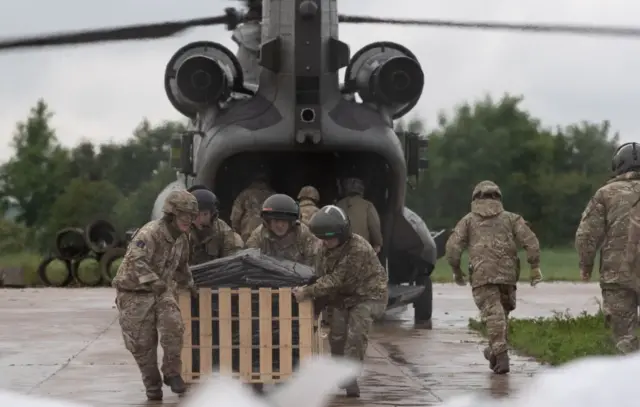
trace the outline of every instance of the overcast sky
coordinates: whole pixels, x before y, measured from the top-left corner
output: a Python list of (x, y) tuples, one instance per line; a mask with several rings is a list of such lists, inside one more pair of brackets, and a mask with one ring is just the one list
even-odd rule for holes
[[(640, 131), (638, 104), (640, 97), (640, 40), (478, 31), (438, 28), (379, 27), (341, 25), (340, 38), (351, 45), (352, 53), (371, 41), (386, 40), (403, 43), (418, 56), (426, 74), (425, 91), (414, 113), (432, 122), (440, 109), (449, 109), (463, 101), (481, 97), (487, 92), (498, 97), (505, 92), (524, 94), (527, 108), (549, 125), (566, 124), (577, 121), (609, 119), (625, 141), (636, 139)], [(24, 119), (39, 97), (45, 98), (55, 113), (54, 124), (60, 140), (68, 146), (86, 137), (96, 142), (127, 139), (144, 115), (153, 122), (181, 118), (166, 99), (163, 87), (163, 73), (167, 61), (180, 46), (195, 40), (214, 40), (236, 50), (224, 28), (193, 29), (173, 39), (58, 48), (49, 50), (3, 52), (0, 56), (0, 161), (12, 153), (7, 149), (16, 121)], [(341, 13), (396, 17), (504, 20), (515, 22), (565, 22), (601, 24), (640, 25), (640, 3), (627, 0), (340, 0), (339, 9)], [(193, 0), (178, 2), (174, 0), (113, 0), (106, 2), (71, 0), (23, 0), (0, 6), (0, 37), (15, 35), (216, 15), (225, 7), (235, 5), (231, 1)]]

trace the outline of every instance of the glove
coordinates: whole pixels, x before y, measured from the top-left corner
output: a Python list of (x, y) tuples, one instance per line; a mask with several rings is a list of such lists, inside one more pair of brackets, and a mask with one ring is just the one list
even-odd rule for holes
[(199, 294), (198, 289), (196, 286), (192, 285), (193, 286), (189, 286), (188, 288), (192, 297), (197, 298)]
[(461, 269), (457, 268), (453, 270), (454, 282), (459, 286), (464, 286), (466, 285), (465, 276)]
[(541, 271), (539, 267), (531, 269), (530, 274), (530, 283), (532, 287), (534, 287), (543, 280), (543, 276)]
[(164, 281), (160, 280), (156, 280), (151, 284), (151, 288), (152, 290), (155, 295), (160, 295), (166, 292), (168, 288), (166, 283)]

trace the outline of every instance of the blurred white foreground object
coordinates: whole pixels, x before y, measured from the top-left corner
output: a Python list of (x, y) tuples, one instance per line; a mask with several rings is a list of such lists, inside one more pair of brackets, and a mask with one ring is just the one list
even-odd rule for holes
[(596, 357), (591, 357), (572, 362), (560, 367), (549, 369), (535, 376), (527, 387), (520, 393), (509, 398), (494, 400), (480, 397), (464, 396), (454, 398), (444, 403), (442, 407), (606, 407), (610, 406), (621, 407), (636, 407), (640, 402), (640, 387), (637, 382), (640, 375), (640, 352), (628, 356)]
[(233, 379), (221, 377), (214, 377), (200, 386), (189, 396), (184, 407), (206, 407), (210, 406), (225, 407), (298, 407), (303, 400), (305, 407), (323, 407), (329, 404), (332, 395), (338, 387), (356, 378), (360, 369), (360, 365), (344, 360), (336, 360), (326, 356), (309, 359), (291, 379), (267, 395), (267, 399), (258, 397), (247, 387)]

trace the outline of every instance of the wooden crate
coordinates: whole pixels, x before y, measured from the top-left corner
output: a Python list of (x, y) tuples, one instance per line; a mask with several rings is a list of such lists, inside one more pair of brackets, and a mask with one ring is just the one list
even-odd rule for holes
[[(292, 288), (269, 289), (264, 287), (257, 290), (247, 288), (222, 288), (215, 290), (200, 287), (198, 299), (192, 298), (189, 292), (180, 293), (179, 302), (185, 330), (182, 354), (182, 376), (187, 383), (194, 383), (214, 372), (237, 378), (246, 383), (274, 383), (283, 381), (290, 377), (297, 366), (296, 360), (303, 360), (322, 351), (323, 341), (318, 319), (314, 318), (313, 302), (307, 301), (298, 304), (292, 294)], [(293, 337), (294, 326), (298, 326), (298, 337)]]

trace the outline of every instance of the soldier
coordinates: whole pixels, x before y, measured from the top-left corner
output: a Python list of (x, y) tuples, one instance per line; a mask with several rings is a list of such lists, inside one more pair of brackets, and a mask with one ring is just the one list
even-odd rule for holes
[(212, 260), (228, 256), (242, 249), (244, 245), (241, 238), (228, 226), (228, 224), (218, 217), (218, 200), (215, 194), (211, 191), (207, 189), (198, 189), (191, 192), (196, 198), (198, 203), (199, 213), (198, 217), (194, 223), (195, 227), (191, 232), (190, 237), (191, 255), (190, 260), (190, 264), (200, 264)]
[[(336, 206), (330, 205), (322, 208), (312, 219), (309, 226), (311, 231), (323, 244), (317, 259), (316, 272), (320, 277), (315, 283), (302, 287), (298, 287), (293, 290), (298, 301), (310, 298), (327, 297), (331, 313), (329, 342), (333, 356), (345, 356), (360, 362), (364, 361), (369, 335), (374, 319), (381, 317), (385, 310), (388, 299), (388, 277), (373, 248), (363, 237), (351, 232), (349, 219), (344, 211)], [(345, 387), (348, 397), (359, 397), (360, 393), (357, 381), (353, 381)]]
[(317, 206), (319, 204), (320, 198), (318, 190), (312, 186), (305, 186), (299, 191), (298, 197), (300, 208), (300, 221), (304, 224), (308, 226), (310, 220), (315, 213), (319, 210)]
[(486, 321), (489, 338), (489, 345), (483, 352), (492, 370), (498, 374), (504, 374), (510, 371), (507, 338), (509, 313), (516, 308), (516, 284), (519, 278), (520, 267), (518, 253), (518, 244), (526, 250), (530, 271), (530, 284), (535, 287), (543, 278), (539, 267), (540, 251), (538, 239), (521, 216), (504, 210), (501, 199), (502, 195), (498, 186), (492, 181), (482, 181), (473, 189), (471, 211), (458, 222), (446, 245), (446, 258), (453, 271), (455, 280), (458, 285), (465, 285), (464, 275), (460, 267), (462, 251), (469, 249), (469, 278), (472, 288), (472, 295), (484, 321)]
[(233, 204), (231, 215), (231, 226), (235, 232), (239, 233), (243, 241), (246, 241), (254, 230), (261, 224), (261, 208), (264, 200), (275, 193), (268, 184), (268, 175), (264, 172), (259, 172), (254, 178), (253, 182), (244, 190), (239, 194)]
[(382, 244), (382, 236), (380, 220), (376, 209), (374, 205), (363, 197), (364, 193), (364, 185), (363, 181), (357, 178), (346, 178), (343, 183), (343, 187), (346, 197), (338, 201), (336, 205), (342, 209), (348, 216), (350, 220), (352, 232), (364, 237), (372, 246), (376, 253), (380, 252)]
[(598, 189), (587, 205), (576, 233), (575, 245), (579, 255), (579, 266), (583, 281), (590, 281), (597, 252), (600, 248), (600, 285), (602, 293), (604, 312), (607, 324), (612, 330), (617, 349), (625, 355), (638, 349), (638, 340), (635, 333), (637, 323), (638, 289), (636, 282), (639, 269), (626, 267), (623, 261), (629, 236), (634, 230), (629, 228), (629, 213), (633, 205), (640, 197), (640, 146), (636, 143), (625, 143), (615, 151), (612, 161), (612, 170), (615, 176)]
[(159, 372), (157, 359), (158, 331), (163, 352), (162, 374), (166, 385), (170, 386), (172, 392), (180, 394), (186, 391), (185, 383), (181, 377), (181, 352), (184, 328), (175, 295), (176, 281), (182, 281), (190, 290), (195, 291), (192, 277), (187, 265), (189, 256), (188, 233), (193, 222), (198, 214), (197, 199), (187, 191), (171, 191), (164, 202), (162, 218), (148, 223), (138, 230), (128, 248), (112, 284), (116, 289), (116, 303), (125, 346), (132, 354), (140, 370), (148, 399), (153, 400), (161, 400), (163, 379)]
[(289, 196), (282, 194), (275, 194), (264, 201), (261, 214), (264, 223), (255, 229), (246, 243), (246, 247), (260, 249), (262, 253), (270, 256), (282, 258), (308, 265), (314, 265), (319, 242), (304, 224), (299, 223), (299, 208), (295, 201)]

